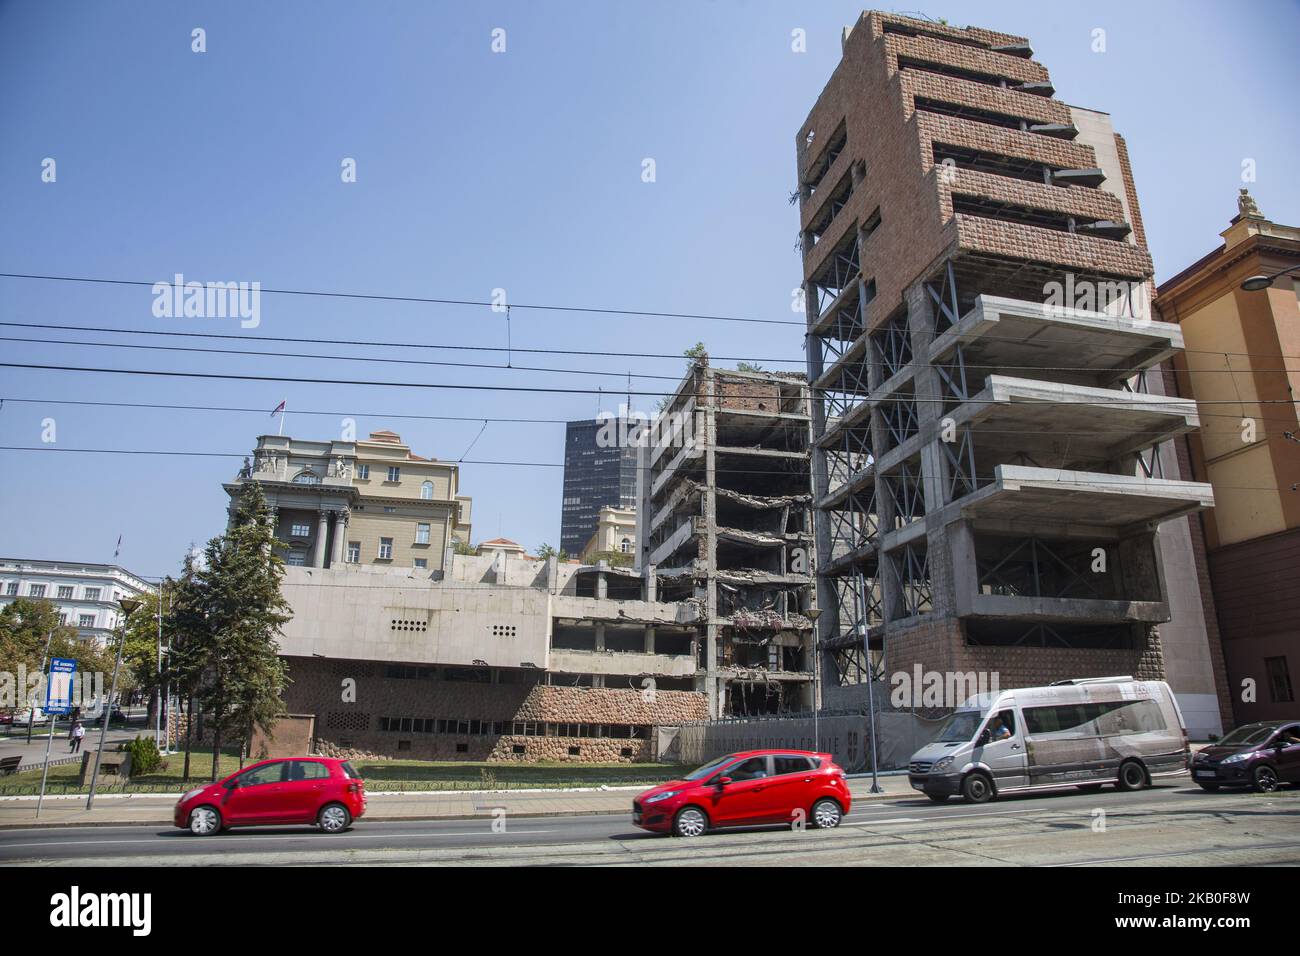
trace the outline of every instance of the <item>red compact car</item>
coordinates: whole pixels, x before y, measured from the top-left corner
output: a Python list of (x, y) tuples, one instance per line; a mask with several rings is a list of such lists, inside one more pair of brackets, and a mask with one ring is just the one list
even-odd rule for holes
[(186, 792), (177, 803), (174, 812), (174, 825), (200, 836), (212, 835), (227, 827), (266, 825), (316, 824), (325, 834), (342, 832), (364, 814), (366, 805), (364, 783), (357, 771), (345, 760), (320, 757), (294, 757), (261, 761), (214, 783)]
[(732, 754), (716, 759), (681, 778), (644, 792), (633, 801), (633, 823), (643, 829), (685, 837), (701, 835), (710, 828), (780, 823), (833, 829), (851, 809), (851, 797), (843, 769), (834, 763), (831, 754), (786, 750), (756, 750)]

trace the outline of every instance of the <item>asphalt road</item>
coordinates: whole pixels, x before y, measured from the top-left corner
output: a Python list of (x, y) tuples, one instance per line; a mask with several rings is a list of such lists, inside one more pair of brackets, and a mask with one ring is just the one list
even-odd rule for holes
[(230, 831), (207, 839), (159, 826), (80, 826), (0, 830), (0, 864), (102, 864), (110, 858), (118, 865), (324, 865), (352, 863), (378, 865), (694, 865), (1300, 865), (1300, 788), (1268, 795), (1234, 792), (1208, 794), (1185, 784), (1134, 793), (1074, 791), (1005, 799), (977, 807), (954, 801), (945, 805), (904, 797), (860, 802), (838, 830), (797, 832), (771, 827), (713, 833), (691, 841), (642, 833), (622, 814), (569, 817), (508, 817), (503, 832), (494, 832), (492, 820), (359, 822), (345, 834), (326, 836), (307, 828), (269, 828)]

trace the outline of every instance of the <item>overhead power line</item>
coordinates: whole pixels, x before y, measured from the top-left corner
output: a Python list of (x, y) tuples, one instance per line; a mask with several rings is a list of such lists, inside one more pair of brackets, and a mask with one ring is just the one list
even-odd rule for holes
[[(678, 380), (683, 376), (608, 370), (537, 367), (506, 364), (477, 363), (379, 357), (172, 346), (13, 336), (0, 336), (0, 340), (35, 344), (183, 352), (281, 358), (293, 358), (509, 370), (588, 375), (623, 378), (630, 374), (635, 378)], [(115, 334), (177, 336), (189, 338), (211, 338), (258, 342), (269, 341), (323, 345), (339, 344), (369, 347), (441, 349), (506, 353), (561, 354), (683, 360), (686, 356), (661, 353), (632, 353), (469, 346), (449, 346), (261, 336), (254, 337), (226, 334), (120, 329), (0, 321), (0, 326), (49, 329), (65, 331), (93, 331)], [(1090, 371), (1090, 367), (1075, 365), (982, 364), (964, 361), (967, 370), (1038, 371)], [(1248, 369), (1229, 368), (1189, 369), (1192, 374), (1221, 374), (1238, 375), (1257, 372), (1287, 372), (1295, 369), (1252, 367)], [(769, 363), (802, 364), (803, 359), (739, 359), (710, 356), (711, 361), (740, 361), (754, 364)], [(1136, 374), (1153, 369), (1151, 365), (1106, 370)], [(929, 363), (906, 363), (927, 368)]]
[[(598, 307), (588, 307), (547, 304), (509, 302), (509, 309), (663, 318), (673, 318), (740, 323), (805, 326), (804, 321), (767, 319), (749, 317)], [(453, 298), (285, 289), (261, 287), (259, 292), (269, 294), (462, 306), (496, 307), (505, 308), (505, 304), (492, 301)], [(11, 273), (0, 273), (0, 277), (9, 278), (152, 288), (161, 282), (155, 281), (110, 279), (93, 277)], [(172, 285), (169, 279), (161, 284)]]
[[(30, 446), (0, 446), (0, 451), (35, 452), (54, 452), (74, 454), (90, 454), (146, 456), (216, 458), (240, 459), (249, 457), (245, 451), (228, 453), (159, 449), (125, 449), (69, 448), (51, 444)], [(564, 462), (544, 462), (489, 460), (467, 460), (462, 462), (436, 461), (427, 463), (454, 466), (462, 464), (509, 467), (534, 467), (560, 469), (564, 468)], [(797, 477), (800, 473), (795, 470), (757, 469), (735, 469), (719, 467), (714, 471), (723, 474), (765, 474)], [(1108, 487), (1113, 483), (1106, 479), (1120, 476), (1102, 476), (1099, 480), (1078, 482), (1058, 478), (1054, 481), (1071, 484), (1087, 484)], [(1239, 486), (1216, 484), (1215, 488), (1240, 490), (1278, 491), (1276, 486)], [(1044, 470), (1071, 471), (1068, 467), (1042, 466)], [(1186, 479), (1169, 479), (1195, 483), (1209, 484), (1207, 482), (1192, 482)]]
[[(462, 416), (448, 416), (348, 410), (326, 410), (295, 407), (289, 410), (296, 415), (347, 418), (359, 418), (462, 422), (502, 424), (566, 424), (575, 419), (563, 418), (490, 417), (470, 415)], [(0, 404), (66, 405), (88, 407), (125, 408), (170, 411), (197, 411), (254, 414), (266, 417), (268, 410), (264, 407), (102, 401), (0, 396)], [(1083, 431), (1072, 431), (1055, 428), (1033, 429), (992, 429), (979, 427), (980, 434), (1048, 434), (1085, 436), (1097, 434), (1166, 435), (1165, 429), (1149, 430), (1122, 428), (1096, 428)], [(1242, 416), (1238, 414), (1200, 412), (1200, 418), (1220, 418), (1238, 422)], [(1294, 425), (1294, 417), (1273, 418), (1258, 416), (1260, 422)], [(1235, 424), (1230, 430), (1237, 431)]]
[[(1, 362), (0, 367), (34, 370), (123, 375), (307, 384), (344, 385), (435, 390), (442, 389), (448, 390), (603, 395), (605, 390), (597, 388), (568, 388), (526, 385), (499, 385), (388, 381), (349, 379), (141, 369), (125, 369)], [(1032, 403), (1041, 406), (1096, 406), (1149, 408), (1149, 403), (1136, 398), (1123, 398), (1124, 393), (1117, 392), (1115, 398), (1102, 400), (1093, 397), (1083, 400), (1045, 400)], [(942, 397), (926, 398), (911, 396), (883, 401), (947, 404), (950, 400)], [(666, 392), (624, 390), (619, 394), (641, 397), (674, 397), (678, 391)], [(1253, 405), (1293, 405), (1300, 400), (1256, 398), (1245, 403)], [(1197, 400), (1196, 405), (1242, 405), (1240, 399)], [(812, 392), (824, 392), (828, 390), (810, 386)]]
[[(314, 338), (203, 332), (115, 328), (106, 327), (0, 321), (0, 326), (68, 331), (77, 331), (190, 338), (236, 340), (246, 342), (281, 342), (285, 343), (457, 351), (562, 355), (651, 359), (665, 359), (681, 362), (687, 357), (681, 352), (676, 353), (536, 348), (475, 345), (458, 345), (368, 340)], [(740, 356), (710, 355), (712, 361), (726, 361), (804, 365), (805, 359), (760, 358)]]

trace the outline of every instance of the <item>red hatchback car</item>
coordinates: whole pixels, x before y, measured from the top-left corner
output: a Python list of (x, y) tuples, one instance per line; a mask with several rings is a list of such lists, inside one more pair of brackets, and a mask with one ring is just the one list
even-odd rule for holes
[(851, 808), (851, 797), (843, 769), (834, 763), (831, 754), (786, 750), (754, 750), (723, 756), (682, 777), (642, 793), (633, 802), (633, 823), (646, 830), (686, 837), (699, 836), (710, 828), (782, 823), (798, 826), (803, 820), (818, 828), (835, 828)]
[(347, 760), (319, 757), (294, 757), (268, 760), (254, 764), (220, 781), (186, 792), (177, 803), (174, 812), (174, 825), (200, 836), (212, 835), (227, 827), (266, 825), (316, 824), (325, 834), (342, 832), (364, 814), (366, 805), (364, 781)]

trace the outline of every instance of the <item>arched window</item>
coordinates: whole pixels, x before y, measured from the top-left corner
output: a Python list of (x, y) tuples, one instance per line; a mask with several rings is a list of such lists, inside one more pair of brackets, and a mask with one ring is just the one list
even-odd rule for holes
[(421, 499), (430, 500), (433, 498), (433, 482), (427, 480), (422, 483), (421, 490)]
[(630, 553), (630, 540), (627, 538), (623, 538), (620, 543), (620, 551), (623, 553)]
[(309, 485), (315, 485), (320, 483), (321, 479), (313, 472), (305, 470), (297, 474), (293, 479), (293, 483)]

